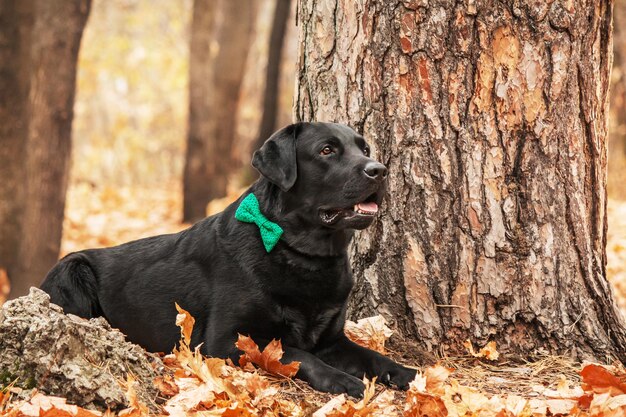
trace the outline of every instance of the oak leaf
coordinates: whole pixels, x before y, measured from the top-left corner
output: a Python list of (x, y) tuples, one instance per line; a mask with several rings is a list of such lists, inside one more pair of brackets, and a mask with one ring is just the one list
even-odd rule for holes
[(235, 343), (236, 347), (245, 353), (240, 356), (239, 362), (240, 366), (244, 367), (249, 363), (254, 363), (262, 369), (274, 375), (290, 378), (296, 375), (299, 368), (300, 362), (294, 361), (288, 364), (284, 364), (280, 362), (284, 352), (280, 340), (272, 340), (264, 349), (262, 353), (257, 345), (250, 337), (239, 334), (237, 343)]

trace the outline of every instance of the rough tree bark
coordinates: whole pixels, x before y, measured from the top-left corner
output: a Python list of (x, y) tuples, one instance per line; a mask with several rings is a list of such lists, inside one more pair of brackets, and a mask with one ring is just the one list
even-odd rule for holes
[(236, 120), (240, 87), (242, 82), (254, 21), (254, 0), (222, 0), (215, 2), (196, 0), (194, 4), (190, 61), (190, 93), (189, 126), (183, 184), (183, 221), (194, 222), (206, 216), (206, 204), (211, 200), (226, 195), (227, 184), (234, 165), (231, 156), (232, 141), (236, 132)]
[(30, 39), (33, 21), (33, 0), (7, 0), (0, 3), (0, 205), (0, 269), (5, 269), (9, 276), (13, 276), (17, 254), (21, 214), (23, 209), (22, 196), (24, 172), (23, 159), (28, 128), (27, 118), (29, 75), (25, 68), (29, 68), (30, 54)]
[(71, 127), (73, 115), (77, 58), (82, 34), (90, 8), (90, 0), (39, 0), (35, 2), (29, 67), (19, 69), (28, 73), (30, 78), (28, 109), (28, 125), (24, 169), (24, 206), (15, 272), (11, 277), (11, 299), (26, 294), (30, 286), (38, 286), (45, 275), (58, 259), (61, 240), (65, 200), (68, 178), (71, 147)]
[(350, 315), (359, 317), (381, 311), (403, 334), (416, 339), (427, 349), (462, 350), (462, 342), (468, 338), (479, 344), (493, 338), (503, 352), (525, 355), (547, 351), (601, 359), (626, 359), (626, 331), (605, 276), (607, 123), (609, 73), (611, 65), (612, 1), (495, 1), (373, 1), (301, 0), (298, 19), (301, 30), (299, 84), (296, 94), (296, 119), (336, 120), (348, 123), (364, 133), (390, 171), (389, 193), (376, 224), (356, 238), (352, 250), (357, 283)]

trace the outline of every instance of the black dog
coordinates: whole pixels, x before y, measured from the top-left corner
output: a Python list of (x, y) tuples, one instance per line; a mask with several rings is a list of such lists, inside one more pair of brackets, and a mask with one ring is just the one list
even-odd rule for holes
[[(375, 352), (359, 346), (347, 339), (343, 332), (347, 298), (354, 285), (346, 250), (354, 229), (362, 229), (371, 224), (383, 196), (387, 168), (369, 157), (369, 148), (362, 136), (345, 125), (322, 123), (298, 123), (278, 131), (254, 154), (252, 164), (263, 176), (223, 212), (205, 219), (181, 233), (146, 238), (111, 248), (86, 250), (65, 256), (48, 274), (41, 288), (50, 294), (52, 302), (62, 306), (65, 312), (88, 318), (102, 316), (127, 335), (128, 339), (152, 351), (170, 351), (175, 345), (180, 334), (175, 325), (175, 301), (197, 319), (192, 344), (202, 344), (204, 353), (212, 356), (238, 358), (239, 353), (234, 344), (238, 333), (249, 335), (262, 346), (274, 338), (282, 339), (285, 363), (295, 360), (302, 362), (297, 376), (318, 390), (360, 396), (364, 388), (361, 377), (378, 377), (378, 381), (406, 388), (415, 375), (415, 371), (402, 366)], [(254, 193), (262, 215), (257, 223), (248, 223), (254, 215), (244, 211), (254, 205)]]

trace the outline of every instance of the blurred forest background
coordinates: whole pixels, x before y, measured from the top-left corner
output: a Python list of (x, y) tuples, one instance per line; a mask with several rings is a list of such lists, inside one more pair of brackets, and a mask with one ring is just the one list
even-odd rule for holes
[[(172, 0), (92, 0), (78, 55), (70, 165), (60, 256), (79, 249), (114, 245), (142, 237), (181, 230), (204, 214), (219, 211), (256, 177), (249, 166), (252, 151), (274, 130), (292, 121), (292, 101), (298, 49), (298, 38), (295, 17), (296, 2), (285, 0), (232, 1)], [(609, 212), (608, 277), (615, 286), (619, 305), (626, 310), (626, 139), (626, 0), (617, 0), (615, 6), (614, 60), (611, 106), (611, 135), (609, 153)], [(278, 70), (276, 99), (267, 101), (266, 84)], [(211, 136), (217, 142), (208, 161), (201, 150), (205, 136)], [(5, 271), (0, 271), (0, 302), (9, 295), (9, 280)], [(269, 122), (264, 120), (264, 110), (277, 110)], [(206, 181), (199, 172), (211, 173), (211, 181)], [(284, 20), (284, 35), (280, 30)]]

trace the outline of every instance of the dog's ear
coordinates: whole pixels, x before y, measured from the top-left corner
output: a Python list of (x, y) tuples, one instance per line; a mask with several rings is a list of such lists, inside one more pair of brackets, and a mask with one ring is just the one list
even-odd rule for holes
[(296, 139), (301, 127), (302, 123), (297, 123), (288, 126), (276, 132), (265, 142), (261, 148), (254, 152), (252, 160), (252, 165), (265, 177), (270, 181), (280, 187), (281, 190), (288, 191), (295, 183), (297, 176), (296, 147)]

